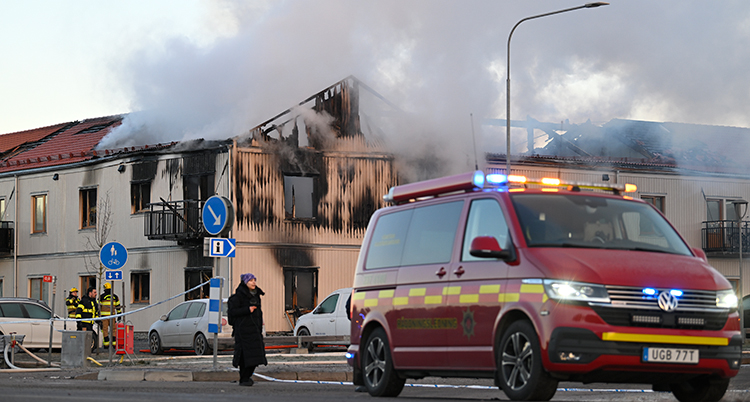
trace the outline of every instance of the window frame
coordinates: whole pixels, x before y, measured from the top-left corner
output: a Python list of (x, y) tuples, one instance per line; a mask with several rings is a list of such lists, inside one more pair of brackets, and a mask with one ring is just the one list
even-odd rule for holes
[[(135, 271), (130, 273), (131, 279), (130, 290), (131, 288), (131, 303), (135, 304), (138, 303), (150, 304), (150, 271)], [(144, 293), (144, 283), (146, 283), (145, 289)]]
[[(317, 177), (313, 175), (303, 176), (304, 175), (283, 174), (284, 210), (285, 216), (285, 220), (292, 221), (308, 221), (316, 219), (317, 205), (316, 199)], [(309, 202), (306, 193), (303, 198), (294, 193), (295, 185), (305, 184), (305, 187), (310, 187)], [(300, 214), (298, 206), (304, 205), (309, 203), (310, 214)]]
[[(131, 214), (137, 214), (145, 212), (149, 210), (149, 205), (151, 202), (151, 190), (152, 180), (139, 180), (135, 181), (131, 181)], [(148, 199), (144, 200), (144, 188), (148, 188)]]
[[(31, 234), (42, 234), (47, 233), (47, 219), (48, 193), (43, 193), (41, 194), (31, 194)], [(39, 199), (43, 199), (41, 215), (42, 219), (42, 226), (41, 230), (37, 230), (37, 217), (38, 213), (37, 208)]]
[[(663, 214), (666, 214), (666, 197), (667, 196), (663, 195), (641, 194), (640, 199), (652, 205)], [(661, 206), (657, 206), (656, 200), (660, 201)]]
[[(49, 305), (49, 293), (50, 283), (43, 280), (43, 276), (28, 277), (28, 290), (29, 298), (34, 299), (41, 300)], [(39, 292), (38, 296), (34, 293), (35, 289), (35, 285), (38, 281), (38, 286)]]
[[(80, 222), (79, 229), (91, 229), (96, 228), (97, 222), (98, 195), (96, 187), (79, 188), (79, 213), (80, 217), (79, 224)], [(94, 202), (93, 209), (90, 204), (91, 202), (91, 192), (93, 192)], [(93, 220), (91, 217), (91, 213), (93, 210)], [(90, 222), (93, 221), (93, 224)]]

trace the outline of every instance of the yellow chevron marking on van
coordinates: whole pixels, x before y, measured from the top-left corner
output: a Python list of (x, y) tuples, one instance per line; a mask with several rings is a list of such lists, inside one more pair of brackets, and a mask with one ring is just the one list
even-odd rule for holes
[(366, 299), (364, 302), (364, 306), (367, 307), (374, 307), (378, 306), (378, 299)]
[(479, 295), (477, 294), (469, 294), (465, 295), (460, 295), (459, 299), (460, 303), (478, 303), (479, 299)]
[(520, 293), (544, 293), (544, 288), (542, 284), (522, 284), (520, 288)]
[(449, 286), (443, 288), (443, 295), (460, 295), (461, 293), (461, 286)]
[(364, 300), (366, 297), (366, 292), (356, 292), (353, 297), (354, 300)]
[(427, 304), (441, 304), (442, 302), (442, 296), (440, 295), (437, 295), (433, 296), (425, 296), (424, 303)]
[(379, 293), (378, 298), (392, 298), (394, 295), (395, 291), (393, 290), (381, 290)]
[(498, 296), (498, 301), (501, 302), (518, 302), (520, 299), (520, 294), (518, 293), (500, 293)]
[(409, 298), (407, 297), (394, 297), (393, 300), (392, 304), (395, 306), (399, 306), (406, 305), (409, 303)]
[(546, 293), (543, 295), (542, 302), (542, 303), (546, 302), (548, 299), (548, 297)]
[(686, 336), (668, 335), (642, 334), (622, 333), (606, 332), (602, 334), (602, 340), (607, 341), (637, 342), (644, 343), (656, 343), (679, 344), (706, 345), (727, 346), (730, 339), (717, 337)]
[(426, 292), (426, 288), (413, 288), (409, 290), (409, 296), (425, 296)]
[(500, 286), (501, 285), (498, 284), (494, 285), (481, 285), (479, 291), (480, 294), (488, 294), (499, 293), (500, 291)]

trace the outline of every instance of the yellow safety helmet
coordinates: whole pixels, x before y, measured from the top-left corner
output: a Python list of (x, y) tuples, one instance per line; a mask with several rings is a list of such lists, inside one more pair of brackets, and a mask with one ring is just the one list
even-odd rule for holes
[(109, 283), (105, 283), (104, 288), (107, 289), (111, 289), (111, 284)]
[(78, 289), (75, 287), (74, 287), (70, 289), (70, 293), (77, 292), (78, 292)]

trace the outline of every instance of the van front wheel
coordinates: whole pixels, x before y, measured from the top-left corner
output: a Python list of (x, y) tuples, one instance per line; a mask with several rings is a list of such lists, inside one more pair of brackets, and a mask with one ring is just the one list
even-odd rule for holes
[(497, 367), (500, 386), (506, 395), (512, 400), (521, 400), (525, 401), (532, 400), (546, 401), (551, 399), (555, 394), (558, 381), (549, 376), (542, 366), (541, 351), (539, 341), (533, 326), (527, 321), (515, 321), (504, 333), (497, 351)]
[(362, 369), (365, 386), (371, 396), (375, 396), (396, 397), (402, 390), (405, 383), (405, 379), (400, 378), (395, 372), (389, 347), (389, 343), (385, 331), (381, 328), (377, 328), (369, 336), (362, 354)]
[(704, 377), (700, 377), (695, 379), (681, 383), (670, 384), (670, 388), (674, 396), (681, 402), (712, 402), (719, 401), (724, 395), (728, 387), (730, 380), (728, 379)]

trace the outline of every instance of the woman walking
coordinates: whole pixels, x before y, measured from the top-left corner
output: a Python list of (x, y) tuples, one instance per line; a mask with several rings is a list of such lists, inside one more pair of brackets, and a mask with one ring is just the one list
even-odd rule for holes
[(265, 294), (256, 284), (256, 277), (250, 273), (241, 274), (241, 282), (236, 289), (235, 294), (228, 299), (228, 316), (229, 322), (233, 327), (233, 335), (235, 342), (233, 360), (233, 366), (239, 368), (240, 376), (240, 386), (252, 386), (254, 382), (251, 377), (258, 365), (267, 365), (262, 332), (263, 318), (261, 307), (261, 296)]

